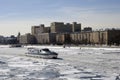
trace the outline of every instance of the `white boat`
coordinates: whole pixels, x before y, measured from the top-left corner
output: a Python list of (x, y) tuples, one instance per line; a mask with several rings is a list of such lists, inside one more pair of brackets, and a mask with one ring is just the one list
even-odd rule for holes
[(52, 59), (56, 59), (58, 55), (56, 52), (51, 51), (47, 48), (42, 49), (32, 48), (28, 48), (28, 53), (27, 51), (26, 56), (35, 57), (39, 58)]

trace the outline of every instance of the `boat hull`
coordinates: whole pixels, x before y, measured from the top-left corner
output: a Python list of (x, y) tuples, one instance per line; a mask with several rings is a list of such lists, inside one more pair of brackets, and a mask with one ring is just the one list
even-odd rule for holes
[(26, 56), (38, 58), (49, 59), (56, 59), (57, 57), (57, 55), (42, 55), (32, 54), (26, 53)]

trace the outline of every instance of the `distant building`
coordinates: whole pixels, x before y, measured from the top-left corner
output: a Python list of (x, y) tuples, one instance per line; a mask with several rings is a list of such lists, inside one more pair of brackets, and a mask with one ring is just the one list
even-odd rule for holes
[[(64, 24), (63, 22), (55, 22), (51, 23), (50, 27), (45, 27), (44, 24), (42, 24), (38, 26), (32, 26), (31, 31), (32, 34), (28, 34), (22, 35), (20, 37), (20, 43), (25, 44), (32, 44), (36, 43), (41, 44), (98, 44), (103, 45), (101, 44), (110, 45), (120, 45), (120, 30), (118, 29), (113, 29), (109, 30), (109, 29), (106, 30), (92, 31), (92, 28), (90, 27), (85, 27), (81, 32), (81, 24), (76, 23), (78, 22), (73, 22), (72, 24), (68, 23)], [(1, 40), (2, 38), (2, 37), (0, 38)]]
[(72, 32), (81, 32), (81, 24), (77, 24), (77, 22), (73, 22), (72, 27)]
[(111, 30), (107, 30), (108, 37), (107, 35), (108, 40), (107, 38), (108, 42), (107, 43), (111, 45), (120, 45), (120, 30), (113, 29)]
[(51, 27), (50, 25), (51, 29), (51, 33), (60, 33), (65, 31), (64, 24), (63, 22), (55, 22), (51, 23)]
[(44, 29), (44, 33), (50, 33), (50, 27), (45, 27)]
[(28, 34), (22, 35), (21, 34), (20, 38), (19, 42), (22, 44), (35, 44), (36, 43), (36, 39), (34, 35), (31, 35), (30, 33), (26, 33)]
[(19, 44), (20, 37), (21, 35), (19, 31), (17, 37), (17, 41)]
[(36, 39), (38, 44), (55, 44), (56, 42), (56, 33), (42, 33), (37, 35), (36, 34)]
[(4, 36), (0, 36), (0, 44), (4, 44), (5, 40)]
[(68, 33), (59, 33), (61, 34), (57, 34), (56, 37), (56, 44), (60, 44), (58, 45), (63, 44), (70, 44), (71, 43), (70, 39), (71, 41), (70, 36), (70, 34)]
[(90, 27), (86, 27), (82, 30), (85, 32), (91, 32), (92, 30), (92, 28)]
[(18, 38), (13, 35), (12, 35), (9, 37), (0, 36), (0, 44), (17, 44), (18, 43), (17, 39)]
[(70, 35), (71, 43), (76, 44), (74, 43), (81, 44), (102, 44), (111, 45), (115, 45), (116, 43), (116, 45), (120, 44), (120, 30), (106, 30), (104, 31), (99, 31), (87, 32), (75, 33), (71, 33)]
[(37, 35), (43, 33), (50, 33), (50, 27), (45, 27), (44, 24), (42, 24), (38, 26), (32, 26), (31, 31), (32, 35)]
[(37, 34), (45, 32), (44, 31), (44, 25), (42, 24), (39, 26), (32, 26), (31, 30), (33, 35)]
[(72, 44), (76, 44), (79, 43), (78, 38), (78, 33), (71, 33), (70, 36), (70, 40)]
[(19, 43), (17, 41), (17, 37), (16, 37), (13, 35), (9, 36), (11, 37), (4, 37), (4, 44), (14, 44)]
[(80, 32), (81, 30), (81, 24), (77, 24), (76, 22), (72, 22), (74, 23), (72, 24), (69, 23), (65, 24), (62, 22), (55, 22), (51, 23), (51, 33), (64, 33), (69, 32), (67, 33), (74, 32)]
[(71, 42), (71, 43), (76, 44), (89, 44), (90, 42), (90, 32), (81, 32), (79, 33), (72, 33), (70, 34)]

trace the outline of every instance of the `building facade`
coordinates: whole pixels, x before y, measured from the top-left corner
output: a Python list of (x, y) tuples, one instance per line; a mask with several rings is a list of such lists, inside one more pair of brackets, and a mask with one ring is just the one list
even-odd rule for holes
[(50, 27), (45, 27), (44, 24), (43, 24), (39, 26), (32, 26), (31, 31), (32, 34), (27, 34), (20, 36), (20, 43), (27, 44), (31, 44), (35, 43), (42, 44), (98, 44), (103, 45), (101, 44), (110, 45), (119, 45), (120, 43), (120, 30), (117, 29), (116, 31), (115, 29), (100, 31), (92, 31), (92, 28), (91, 27), (87, 27), (82, 30), (81, 29), (81, 24), (76, 23), (78, 22), (73, 22), (72, 24), (68, 23), (64, 24), (63, 22), (55, 22), (51, 23)]
[(82, 30), (85, 32), (92, 32), (92, 28), (90, 27), (86, 27)]
[(24, 44), (36, 44), (36, 40), (35, 36), (30, 34), (31, 33), (26, 33), (28, 34), (22, 35), (20, 37), (19, 43)]
[(77, 24), (77, 22), (73, 22), (72, 27), (72, 32), (81, 32), (81, 24)]
[(108, 38), (108, 39), (107, 43), (111, 45), (119, 45), (120, 43), (120, 30), (116, 30), (115, 29), (111, 30), (107, 30)]
[(31, 31), (32, 35), (37, 35), (43, 33), (50, 33), (50, 27), (45, 27), (44, 24), (42, 24), (38, 26), (32, 26)]
[(4, 44), (5, 42), (5, 38), (2, 36), (0, 36), (0, 44)]
[(36, 34), (36, 39), (38, 44), (55, 44), (56, 42), (56, 33), (42, 33), (37, 35)]
[(81, 32), (81, 24), (77, 24), (77, 22), (73, 22), (73, 24), (67, 23), (68, 24), (64, 24), (63, 22), (55, 22), (51, 23), (51, 27), (50, 25), (51, 29), (51, 33), (64, 33), (68, 32), (66, 33), (77, 32)]
[(70, 34), (68, 33), (59, 33), (61, 34), (57, 34), (56, 37), (56, 44), (60, 45), (63, 44), (70, 44), (71, 43), (70, 39), (71, 41), (70, 36)]

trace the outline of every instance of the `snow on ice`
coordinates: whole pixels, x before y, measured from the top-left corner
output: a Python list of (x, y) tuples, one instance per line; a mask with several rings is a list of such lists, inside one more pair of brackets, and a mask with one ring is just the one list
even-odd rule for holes
[[(61, 46), (27, 46), (20, 48), (9, 48), (9, 46), (5, 46), (1, 45), (0, 48), (0, 80), (117, 80), (118, 77), (119, 79), (120, 69), (120, 48), (104, 48), (86, 47), (68, 47), (64, 48)], [(26, 52), (28, 47), (44, 48), (48, 48), (58, 53), (58, 59), (45, 59), (29, 57), (25, 56), (25, 52)]]

